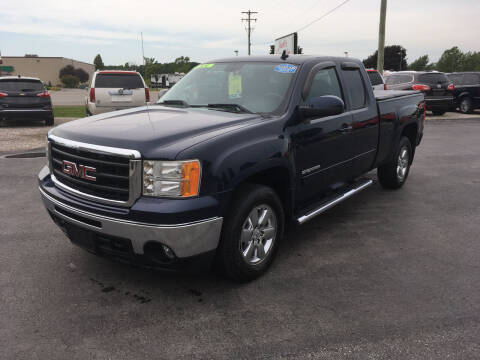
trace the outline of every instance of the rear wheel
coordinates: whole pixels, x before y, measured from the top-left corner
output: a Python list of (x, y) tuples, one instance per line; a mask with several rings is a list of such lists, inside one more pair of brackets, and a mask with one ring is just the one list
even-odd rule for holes
[(253, 280), (265, 273), (273, 261), (277, 251), (279, 243), (283, 235), (284, 225), (284, 215), (282, 205), (276, 193), (270, 187), (252, 184), (246, 184), (237, 192), (231, 207), (232, 211), (227, 217), (222, 230), (222, 237), (217, 256), (218, 264), (223, 272), (232, 279), (241, 282)]
[(382, 187), (392, 189), (397, 189), (403, 186), (408, 176), (410, 167), (412, 160), (412, 146), (409, 139), (406, 137), (402, 137), (398, 146), (396, 152), (392, 161), (379, 167), (377, 171), (377, 176)]
[(470, 113), (472, 110), (472, 102), (470, 98), (468, 97), (463, 97), (459, 105), (459, 109), (461, 113), (466, 114)]

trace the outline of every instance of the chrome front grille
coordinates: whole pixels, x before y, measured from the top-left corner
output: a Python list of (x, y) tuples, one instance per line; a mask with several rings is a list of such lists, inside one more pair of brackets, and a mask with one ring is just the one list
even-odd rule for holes
[[(84, 198), (103, 203), (125, 206), (129, 206), (139, 197), (141, 189), (141, 165), (140, 154), (134, 150), (120, 149), (77, 142), (49, 135), (49, 162), (52, 178), (56, 185), (63, 190)], [(87, 167), (93, 169), (90, 175), (96, 177), (94, 179), (78, 175), (78, 170)], [(77, 174), (72, 174), (64, 170), (67, 162), (73, 164)]]

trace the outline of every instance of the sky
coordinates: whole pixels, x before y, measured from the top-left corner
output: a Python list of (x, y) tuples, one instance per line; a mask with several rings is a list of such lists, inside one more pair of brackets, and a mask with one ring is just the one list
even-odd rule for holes
[[(236, 49), (240, 55), (247, 55), (247, 35), (241, 12), (249, 10), (257, 11), (252, 38), (252, 55), (268, 54), (270, 45), (277, 38), (297, 30), (340, 4), (344, 0), (278, 0), (234, 1), (204, 0), (200, 1), (124, 0), (76, 0), (16, 0), (2, 2), (0, 17), (0, 51), (3, 56), (22, 56), (26, 54), (37, 54), (41, 56), (61, 56), (91, 63), (96, 54), (100, 53), (105, 64), (142, 63), (142, 48), (139, 34), (143, 32), (145, 57), (154, 57), (158, 62), (170, 62), (180, 56), (189, 56), (192, 61), (202, 62), (221, 57), (233, 56)], [(444, 50), (456, 46), (465, 51), (480, 51), (480, 21), (480, 0), (388, 0), (386, 27), (386, 45), (403, 45), (407, 50), (407, 60), (410, 62), (427, 53), (432, 61), (438, 60)], [(343, 56), (346, 50), (351, 57), (364, 59), (375, 51), (378, 45), (378, 29), (380, 0), (351, 0), (326, 17), (298, 33), (298, 41), (305, 54)]]

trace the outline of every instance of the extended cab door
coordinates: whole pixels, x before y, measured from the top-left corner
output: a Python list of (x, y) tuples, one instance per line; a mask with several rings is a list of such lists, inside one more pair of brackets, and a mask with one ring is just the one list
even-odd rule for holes
[(379, 124), (377, 104), (366, 72), (356, 63), (347, 61), (342, 63), (340, 73), (344, 87), (346, 99), (346, 112), (352, 115), (351, 127), (346, 132), (349, 144), (349, 148), (351, 161), (351, 179), (358, 177), (371, 169), (375, 160), (379, 136)]
[[(318, 118), (312, 118), (304, 120), (294, 126), (292, 130), (291, 137), (295, 153), (295, 163), (297, 174), (297, 203), (300, 207), (305, 206), (320, 196), (337, 183), (346, 180), (351, 172), (351, 158), (350, 143), (348, 135), (349, 130), (352, 126), (352, 116), (349, 112), (343, 114)], [(322, 62), (313, 67), (306, 81), (303, 94), (304, 104), (308, 105), (310, 100), (314, 97), (329, 95), (337, 96), (345, 101), (344, 93), (338, 75), (339, 69), (334, 62)]]

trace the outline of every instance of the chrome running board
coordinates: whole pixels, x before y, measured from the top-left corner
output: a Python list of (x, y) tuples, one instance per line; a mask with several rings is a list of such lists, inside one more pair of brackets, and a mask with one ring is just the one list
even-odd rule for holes
[(353, 184), (347, 191), (343, 193), (328, 199), (327, 201), (323, 203), (317, 208), (308, 212), (304, 215), (299, 217), (296, 221), (300, 224), (304, 223), (318, 215), (324, 212), (343, 201), (351, 197), (355, 194), (359, 192), (373, 184), (373, 180), (369, 179), (362, 179)]

